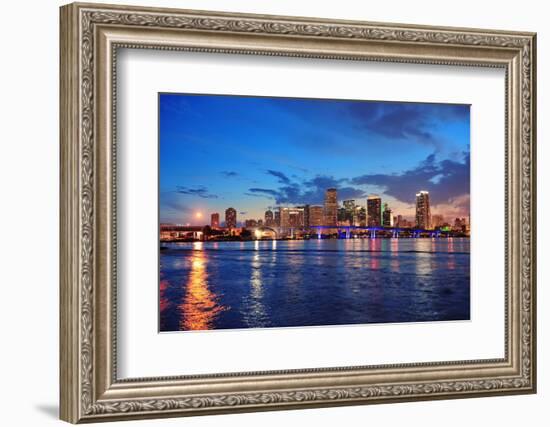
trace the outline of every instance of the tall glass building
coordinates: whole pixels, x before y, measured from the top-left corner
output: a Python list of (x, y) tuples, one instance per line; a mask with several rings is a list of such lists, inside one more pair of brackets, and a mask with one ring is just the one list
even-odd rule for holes
[(337, 226), (338, 213), (337, 190), (332, 188), (326, 190), (325, 194), (324, 207), (325, 225), (332, 226)]
[(416, 227), (424, 229), (431, 229), (431, 215), (430, 208), (429, 191), (421, 191), (416, 194)]

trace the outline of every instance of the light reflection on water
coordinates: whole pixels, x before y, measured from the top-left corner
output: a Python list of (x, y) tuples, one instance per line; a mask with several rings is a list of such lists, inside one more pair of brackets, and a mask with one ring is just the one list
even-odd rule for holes
[(161, 252), (160, 313), (160, 331), (323, 325), (446, 320), (463, 320), (469, 318), (469, 239), (364, 239), (291, 241), (203, 242), (171, 244)]
[(185, 285), (186, 292), (183, 302), (179, 307), (181, 313), (180, 330), (203, 330), (212, 329), (214, 320), (220, 312), (224, 310), (224, 307), (218, 304), (216, 296), (209, 290), (208, 283), (208, 274), (206, 268), (207, 258), (203, 250), (201, 242), (195, 242), (193, 250), (190, 258), (191, 268), (188, 281)]
[[(253, 256), (250, 281), (250, 294), (245, 296), (244, 300), (244, 304), (248, 305), (250, 308), (244, 315), (244, 322), (251, 327), (259, 327), (266, 326), (265, 321), (267, 316), (265, 308), (262, 303), (263, 299), (263, 286), (260, 260), (260, 256), (257, 251)], [(255, 250), (259, 250), (259, 242), (256, 240)]]

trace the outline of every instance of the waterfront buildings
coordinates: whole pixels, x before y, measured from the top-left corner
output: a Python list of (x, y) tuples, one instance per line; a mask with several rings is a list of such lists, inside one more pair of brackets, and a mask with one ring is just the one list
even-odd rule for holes
[(368, 221), (367, 223), (369, 227), (376, 227), (380, 226), (382, 222), (381, 219), (381, 198), (376, 195), (372, 195), (367, 198), (367, 213)]
[(273, 225), (278, 227), (281, 226), (281, 222), (280, 209), (277, 209), (274, 213), (274, 223)]
[(402, 215), (397, 215), (397, 221), (396, 226), (399, 227), (403, 226), (403, 223), (404, 219)]
[(424, 229), (431, 229), (431, 216), (429, 195), (429, 191), (421, 191), (416, 194), (416, 227)]
[(339, 207), (338, 209), (337, 220), (337, 224), (340, 226), (347, 226), (351, 225), (351, 220), (348, 220), (346, 209), (343, 207)]
[(281, 221), (281, 227), (286, 227), (290, 228), (303, 227), (304, 225), (304, 208), (300, 208), (298, 207), (294, 208), (284, 207), (280, 207), (279, 209)]
[(212, 213), (211, 216), (211, 227), (215, 229), (218, 229), (220, 225), (219, 220), (219, 213)]
[(367, 223), (367, 212), (365, 207), (361, 206), (356, 206), (355, 208), (354, 221), (354, 225), (358, 226), (365, 227)]
[(245, 221), (245, 227), (248, 228), (253, 228), (258, 226), (258, 222), (256, 220), (252, 219), (248, 219), (246, 220)]
[(310, 226), (320, 226), (324, 225), (324, 211), (323, 206), (315, 205), (313, 205), (309, 207), (309, 220)]
[(264, 218), (265, 225), (269, 227), (274, 226), (275, 224), (273, 211), (269, 210), (268, 209), (265, 213)]
[(356, 225), (355, 223), (356, 211), (356, 203), (354, 199), (349, 199), (351, 200), (344, 200), (343, 203), (343, 216), (342, 220), (347, 221), (348, 225)]
[(237, 213), (235, 209), (231, 207), (225, 210), (225, 227), (229, 229), (236, 228), (237, 226)]
[(431, 217), (431, 227), (435, 229), (444, 225), (444, 217), (441, 215), (437, 214), (433, 214)]
[(290, 227), (297, 227), (295, 228), (303, 227), (305, 226), (304, 217), (304, 208), (293, 208), (289, 209), (289, 223)]
[(458, 231), (466, 231), (467, 223), (466, 218), (456, 218), (454, 222), (453, 229), (453, 230)]
[(303, 209), (303, 219), (304, 227), (309, 227), (310, 225), (310, 206), (311, 205), (307, 204), (302, 207)]
[(326, 190), (325, 194), (324, 207), (324, 211), (325, 225), (330, 226), (337, 225), (338, 208), (337, 195), (337, 191), (334, 187)]
[(392, 227), (393, 223), (392, 210), (389, 208), (387, 203), (384, 203), (384, 209), (382, 215), (382, 225), (385, 227)]
[[(203, 224), (197, 226), (174, 224), (161, 224), (161, 241), (194, 239), (204, 232), (204, 240), (219, 239), (235, 239), (242, 235), (245, 240), (252, 234), (256, 239), (267, 228), (279, 238), (304, 239), (322, 236), (332, 238), (342, 234), (345, 227), (349, 227), (346, 233), (355, 237), (363, 237), (374, 231), (384, 237), (392, 236), (396, 232), (409, 236), (411, 232), (426, 234), (427, 230), (469, 236), (470, 232), (469, 217), (455, 219), (446, 223), (443, 214), (431, 214), (430, 196), (427, 190), (416, 193), (415, 216), (410, 220), (400, 214), (395, 216), (387, 201), (383, 203), (379, 195), (371, 195), (366, 199), (347, 199), (338, 203), (338, 193), (336, 188), (329, 188), (324, 192), (324, 205), (280, 206), (266, 209), (259, 219), (251, 218), (237, 220), (237, 210), (231, 206), (225, 210), (225, 223), (220, 223), (220, 215), (217, 211), (210, 214), (210, 226)], [(180, 228), (162, 228), (163, 226)], [(389, 230), (393, 228), (401, 230)]]

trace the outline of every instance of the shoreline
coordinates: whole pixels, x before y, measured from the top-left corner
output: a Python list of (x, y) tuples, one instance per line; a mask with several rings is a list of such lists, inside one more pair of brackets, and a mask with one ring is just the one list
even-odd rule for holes
[(167, 243), (221, 243), (237, 243), (250, 242), (289, 241), (333, 241), (340, 240), (344, 241), (349, 240), (399, 240), (406, 239), (404, 240), (415, 239), (458, 239), (456, 238), (465, 239), (470, 239), (470, 236), (447, 236), (443, 237), (419, 236), (417, 237), (410, 236), (406, 237), (377, 237), (373, 238), (369, 237), (359, 238), (351, 238), (347, 239), (343, 238), (325, 238), (319, 239), (315, 238), (305, 239), (287, 239), (283, 238), (265, 239), (219, 239), (199, 240), (201, 239), (160, 240), (160, 244)]

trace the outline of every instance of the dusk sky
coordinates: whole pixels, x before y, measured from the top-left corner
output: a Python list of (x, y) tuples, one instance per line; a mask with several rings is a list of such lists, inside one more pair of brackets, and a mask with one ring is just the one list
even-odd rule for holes
[(159, 94), (160, 180), (160, 223), (203, 225), (209, 223), (211, 213), (218, 212), (223, 224), (225, 208), (233, 207), (237, 210), (238, 221), (262, 218), (269, 207), (314, 204), (322, 205), (326, 188), (338, 188), (338, 200), (355, 199), (357, 204), (364, 206), (368, 195), (377, 194), (392, 208), (393, 214), (413, 218), (416, 191), (429, 190), (433, 214), (442, 214), (447, 220), (470, 215), (470, 107), (466, 105), (359, 101), (174, 94)]

